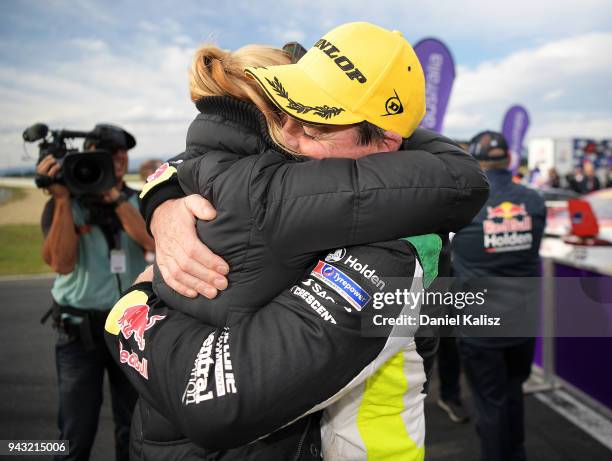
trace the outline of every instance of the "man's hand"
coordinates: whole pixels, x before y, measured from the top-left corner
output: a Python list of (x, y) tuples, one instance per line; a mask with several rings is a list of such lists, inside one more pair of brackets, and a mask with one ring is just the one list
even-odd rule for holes
[[(47, 155), (37, 166), (36, 171), (39, 175), (51, 177), (55, 176), (60, 170), (60, 166), (52, 155)], [(70, 195), (68, 189), (61, 184), (53, 183), (47, 189), (52, 196), (57, 200), (68, 199)]]
[(120, 194), (120, 190), (118, 186), (113, 186), (112, 188), (106, 191), (102, 194), (102, 199), (104, 203), (113, 203), (118, 198)]
[(134, 285), (139, 283), (146, 282), (152, 282), (153, 278), (153, 265), (148, 265), (145, 269), (136, 279), (134, 282)]
[(165, 281), (172, 289), (185, 296), (193, 298), (199, 293), (207, 298), (212, 299), (217, 296), (218, 291), (227, 288), (227, 275), (229, 271), (229, 266), (222, 258), (214, 254), (199, 239), (196, 232), (196, 218), (203, 220), (212, 220), (216, 215), (216, 211), (208, 201), (199, 195), (195, 194), (179, 199), (169, 200), (157, 207), (153, 214), (150, 226), (155, 242), (156, 262)]

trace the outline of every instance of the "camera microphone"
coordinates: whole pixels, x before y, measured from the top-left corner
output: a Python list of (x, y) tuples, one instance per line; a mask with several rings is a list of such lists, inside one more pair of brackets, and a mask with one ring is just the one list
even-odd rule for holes
[(24, 141), (29, 142), (34, 142), (44, 138), (47, 136), (49, 129), (47, 125), (40, 123), (36, 123), (26, 129), (23, 133), (23, 137)]

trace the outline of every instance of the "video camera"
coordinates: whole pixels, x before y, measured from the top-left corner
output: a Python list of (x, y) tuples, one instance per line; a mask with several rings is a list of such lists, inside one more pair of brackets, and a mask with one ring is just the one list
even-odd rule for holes
[[(41, 162), (46, 156), (51, 155), (57, 160), (61, 167), (60, 172), (53, 177), (44, 176), (37, 174), (35, 180), (37, 187), (45, 188), (54, 183), (64, 184), (73, 195), (97, 195), (111, 188), (116, 182), (112, 155), (114, 148), (122, 147), (128, 149), (132, 148), (135, 144), (135, 140), (129, 133), (115, 126), (101, 124), (96, 126), (93, 131), (55, 130), (49, 130), (48, 126), (40, 122), (27, 128), (23, 133), (23, 139), (27, 142), (43, 141), (39, 143), (39, 156), (37, 164)], [(67, 145), (66, 139), (84, 138), (84, 150), (80, 151)]]

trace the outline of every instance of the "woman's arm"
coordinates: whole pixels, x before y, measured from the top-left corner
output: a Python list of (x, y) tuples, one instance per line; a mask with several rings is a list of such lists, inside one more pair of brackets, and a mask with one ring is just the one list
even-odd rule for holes
[[(251, 185), (252, 206), (257, 224), (266, 232), (268, 241), (279, 252), (289, 258), (330, 248), (435, 232), (456, 231), (468, 224), (484, 204), (488, 196), (488, 183), (477, 162), (448, 139), (425, 130), (419, 130), (404, 143), (402, 151), (371, 155), (358, 160), (332, 159), (317, 161), (292, 162), (277, 153), (262, 154), (257, 161), (270, 163), (259, 168), (274, 172), (272, 176), (256, 176)], [(163, 229), (155, 245), (165, 253), (173, 270), (172, 277), (165, 280), (176, 292), (192, 297), (195, 290), (209, 298), (214, 297), (216, 290), (210, 281), (216, 278), (223, 279), (224, 274), (216, 272), (217, 259), (212, 257), (192, 231), (171, 234), (173, 221), (181, 207), (180, 203), (154, 213), (148, 207), (153, 226)], [(194, 158), (180, 165), (182, 185), (194, 192), (212, 177), (210, 168), (199, 168), (200, 159)], [(180, 186), (177, 172), (160, 179)], [(207, 165), (215, 165), (210, 155), (206, 159)], [(245, 158), (238, 161), (253, 163), (254, 158)], [(202, 251), (183, 251), (183, 247), (189, 249), (198, 248)], [(206, 280), (199, 278), (202, 272), (206, 273)], [(199, 272), (192, 271), (190, 267), (197, 267)], [(217, 180), (227, 180), (228, 175)]]
[(401, 151), (370, 155), (357, 160), (343, 159), (329, 159), (296, 163), (284, 163), (276, 169), (274, 175), (260, 192), (254, 184), (252, 196), (252, 206), (256, 211), (256, 222), (267, 234), (269, 243), (285, 255), (298, 255), (305, 252), (314, 252), (336, 247), (359, 244), (428, 233), (457, 231), (469, 223), (482, 207), (488, 196), (489, 185), (476, 160), (445, 139), (427, 132), (415, 140), (409, 141)]

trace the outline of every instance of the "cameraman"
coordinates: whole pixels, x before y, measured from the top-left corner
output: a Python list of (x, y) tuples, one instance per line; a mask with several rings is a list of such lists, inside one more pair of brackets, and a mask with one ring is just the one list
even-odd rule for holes
[[(104, 370), (108, 370), (115, 427), (116, 459), (128, 460), (131, 416), (137, 395), (108, 352), (103, 339), (103, 326), (108, 311), (144, 268), (144, 251), (154, 251), (154, 243), (146, 231), (145, 223), (138, 210), (139, 203), (138, 194), (124, 183), (123, 179), (128, 167), (128, 151), (137, 143), (131, 134), (113, 125), (97, 125), (93, 132), (94, 137), (85, 141), (85, 150), (104, 149), (112, 155), (116, 184), (111, 189), (94, 196), (73, 196), (65, 185), (54, 182), (47, 189), (51, 196), (44, 209), (41, 222), (45, 238), (42, 249), (43, 260), (58, 274), (52, 289), (54, 324), (58, 331), (56, 350), (56, 362), (59, 390), (59, 418), (60, 439), (67, 439), (70, 443), (70, 455), (61, 459), (88, 460), (95, 437), (102, 400)], [(38, 175), (54, 177), (62, 168), (50, 154), (42, 160), (37, 167)]]

